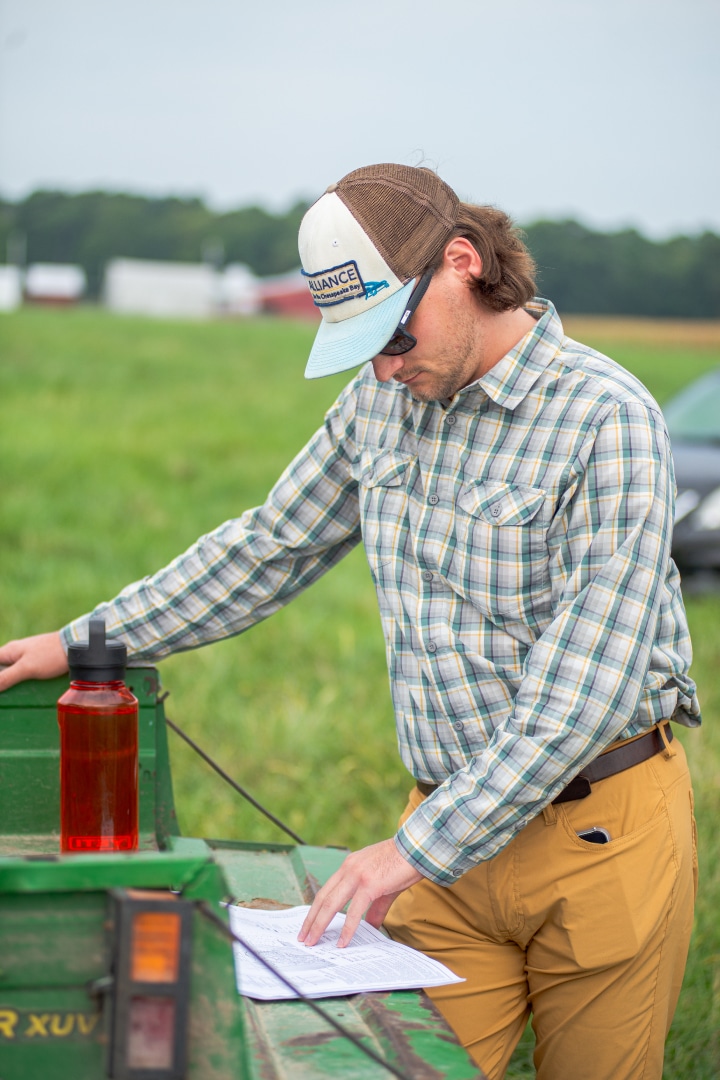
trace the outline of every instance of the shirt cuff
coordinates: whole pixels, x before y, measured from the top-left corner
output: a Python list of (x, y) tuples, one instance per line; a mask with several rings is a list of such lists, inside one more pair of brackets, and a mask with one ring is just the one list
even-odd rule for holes
[(422, 804), (404, 823), (397, 831), (395, 841), (399, 851), (408, 862), (425, 877), (440, 885), (451, 885), (477, 864), (477, 859), (454, 845), (424, 816)]
[(90, 616), (85, 615), (74, 620), (59, 631), (61, 642), (67, 655), (69, 646), (81, 642), (88, 640), (88, 624)]

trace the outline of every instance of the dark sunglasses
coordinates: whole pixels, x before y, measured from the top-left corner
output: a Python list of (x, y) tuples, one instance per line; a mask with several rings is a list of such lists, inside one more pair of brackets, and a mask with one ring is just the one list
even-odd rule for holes
[(381, 350), (381, 354), (388, 355), (401, 355), (411, 350), (417, 343), (417, 339), (403, 328), (416, 310), (427, 289), (433, 274), (433, 270), (427, 270), (421, 277), (411, 294), (406, 308), (395, 331), (385, 347)]

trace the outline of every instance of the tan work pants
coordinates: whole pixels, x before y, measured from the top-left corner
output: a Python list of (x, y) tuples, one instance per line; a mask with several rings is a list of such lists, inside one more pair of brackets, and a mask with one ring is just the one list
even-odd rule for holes
[[(689, 944), (697, 879), (697, 860), (691, 786), (684, 751), (676, 738), (668, 750), (626, 771), (594, 784), (589, 798), (550, 807), (528, 824), (498, 855), (465, 874), (456, 884), (445, 888), (425, 880), (400, 895), (384, 923), (392, 937), (437, 958), (468, 981), (427, 990), (469, 1052), (491, 1080), (502, 1078), (531, 1013), (536, 1039), (534, 1062), (540, 1080), (660, 1080), (665, 1042), (680, 991)], [(594, 826), (606, 827), (613, 839), (598, 846), (580, 839), (576, 833)], [(423, 797), (415, 788), (402, 819), (419, 805)]]

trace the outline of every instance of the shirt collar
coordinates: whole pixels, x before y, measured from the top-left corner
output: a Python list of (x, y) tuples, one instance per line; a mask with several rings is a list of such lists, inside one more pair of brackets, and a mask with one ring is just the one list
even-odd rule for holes
[(498, 405), (511, 409), (517, 407), (560, 350), (564, 337), (562, 324), (552, 302), (536, 297), (525, 306), (525, 310), (537, 320), (535, 326), (503, 357), (483, 376), (459, 394), (478, 386)]

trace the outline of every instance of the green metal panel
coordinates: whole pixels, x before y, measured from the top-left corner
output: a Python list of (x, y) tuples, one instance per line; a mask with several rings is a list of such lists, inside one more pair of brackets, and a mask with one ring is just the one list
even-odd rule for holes
[[(347, 852), (340, 849), (305, 846), (246, 844), (231, 843), (215, 840), (207, 840), (216, 861), (221, 866), (231, 897), (242, 902), (259, 901), (264, 898), (290, 906), (310, 903), (320, 885), (338, 869)], [(174, 840), (172, 850), (178, 850)]]
[(68, 987), (62, 989), (38, 987), (23, 991), (0, 989), (0, 1058), (3, 1080), (90, 1080), (100, 1080), (104, 1075), (104, 1064), (106, 1036), (100, 1003), (90, 999), (84, 988)]
[(106, 903), (103, 892), (51, 894), (51, 903), (47, 892), (32, 894), (0, 894), (0, 985), (3, 989), (54, 988), (74, 985), (79, 986), (104, 974), (106, 961), (103, 922)]
[[(396, 992), (327, 999), (319, 1003), (331, 1017), (411, 1080), (483, 1080), (483, 1075), (448, 1031), (447, 1025), (423, 993)], [(384, 1080), (390, 1075), (303, 1003), (294, 1001), (271, 1003), (248, 1001), (246, 1005), (251, 1049), (250, 1076), (255, 1080), (367, 1080)]]
[(202, 879), (209, 869), (216, 870), (205, 842), (194, 840), (194, 850), (183, 849), (188, 853), (151, 852), (90, 854), (42, 857), (33, 856), (25, 857), (19, 856), (0, 859), (0, 895), (13, 893), (20, 894), (37, 892), (57, 894), (63, 892), (106, 890), (119, 887), (162, 888), (183, 891), (191, 888), (197, 879)]
[[(59, 850), (59, 732), (56, 713), (56, 701), (67, 688), (69, 679), (23, 682), (0, 695), (0, 855), (21, 851), (51, 852)], [(156, 668), (128, 668), (126, 682), (139, 701), (139, 813), (140, 849), (149, 850), (166, 846), (168, 836), (178, 833), (173, 797), (164, 712), (158, 699), (160, 685)]]

